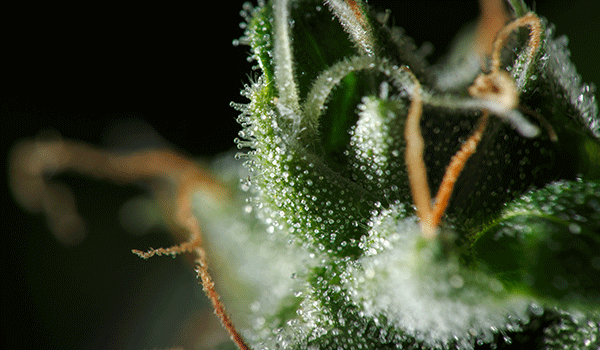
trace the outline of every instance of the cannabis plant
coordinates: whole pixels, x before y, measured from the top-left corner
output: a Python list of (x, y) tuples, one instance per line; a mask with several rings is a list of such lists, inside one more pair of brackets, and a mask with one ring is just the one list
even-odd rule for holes
[[(519, 0), (484, 2), (480, 23), (459, 39), (446, 60), (433, 66), (427, 60), (428, 47), (419, 47), (390, 21), (390, 14), (353, 0), (301, 1), (274, 0), (244, 7), (245, 34), (236, 44), (248, 45), (259, 72), (242, 92), (246, 100), (231, 104), (240, 113), (239, 154), (214, 162), (211, 174), (172, 151), (160, 150), (123, 156), (67, 141), (27, 143), (15, 151), (13, 173), (15, 194), (25, 206), (36, 207), (35, 195), (53, 193), (40, 175), (46, 169), (75, 169), (91, 175), (126, 181), (149, 180), (175, 226), (189, 236), (189, 241), (170, 248), (134, 252), (143, 257), (191, 252), (197, 256), (199, 278), (218, 315), (239, 349), (471, 349), (478, 348), (597, 349), (600, 345), (600, 122), (593, 86), (583, 84), (569, 58), (565, 38), (555, 38), (553, 27)], [(202, 240), (221, 256), (211, 258), (213, 266), (225, 266), (230, 275), (214, 288)], [(36, 156), (37, 168), (19, 166), (19, 161)], [(228, 291), (231, 296), (224, 304), (216, 291)]]

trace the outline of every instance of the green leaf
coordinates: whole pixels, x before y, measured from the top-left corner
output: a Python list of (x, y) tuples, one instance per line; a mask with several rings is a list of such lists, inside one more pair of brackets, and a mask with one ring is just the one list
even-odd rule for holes
[(301, 97), (305, 97), (311, 87), (313, 82), (320, 73), (332, 65), (345, 58), (355, 55), (356, 51), (353, 44), (350, 40), (337, 19), (322, 2), (313, 0), (298, 2), (292, 5), (290, 16), (292, 45), (295, 67), (295, 75), (298, 82)]
[(526, 293), (557, 305), (573, 305), (597, 308), (600, 304), (600, 213), (600, 183), (580, 180), (556, 182), (542, 189), (530, 192), (508, 205), (498, 220), (484, 230), (472, 246), (474, 256), (478, 264), (484, 265), (484, 269), (493, 274), (517, 292)]

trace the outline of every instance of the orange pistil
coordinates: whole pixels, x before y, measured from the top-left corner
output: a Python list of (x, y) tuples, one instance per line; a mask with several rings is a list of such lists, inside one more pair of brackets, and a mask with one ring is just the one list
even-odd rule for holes
[(481, 139), (488, 121), (489, 114), (486, 110), (480, 119), (478, 128), (462, 146), (460, 150), (453, 156), (449, 165), (447, 168), (435, 199), (435, 204), (432, 213), (428, 220), (431, 227), (437, 227), (439, 224), (447, 206), (455, 184), (467, 161), (471, 155), (475, 153), (477, 146)]
[(477, 25), (476, 35), (474, 49), (480, 57), (488, 56), (492, 51), (493, 42), (496, 38), (498, 33), (508, 20), (508, 15), (502, 0), (479, 0), (480, 8), (481, 10)]
[[(68, 170), (73, 170), (99, 178), (128, 183), (141, 180), (146, 181), (151, 184), (156, 195), (167, 213), (167, 217), (173, 219), (173, 226), (188, 237), (187, 242), (168, 248), (152, 249), (146, 252), (132, 250), (136, 254), (144, 259), (157, 255), (175, 255), (191, 251), (196, 254), (197, 272), (204, 290), (211, 301), (216, 314), (238, 348), (244, 350), (249, 348), (234, 326), (220, 299), (208, 270), (208, 264), (205, 251), (202, 245), (202, 237), (199, 224), (192, 212), (192, 194), (199, 189), (208, 190), (216, 198), (228, 197), (229, 193), (225, 186), (215, 179), (206, 171), (193, 162), (171, 150), (148, 150), (125, 155), (116, 155), (79, 142), (56, 140), (52, 141), (24, 141), (13, 149), (10, 161), (10, 170), (11, 186), (17, 200), (27, 209), (33, 211), (44, 211), (51, 221), (63, 222), (65, 215), (69, 214), (69, 220), (79, 220), (72, 197), (67, 189), (63, 189), (59, 192), (43, 178), (47, 172), (55, 173)], [(170, 199), (173, 188), (175, 192), (174, 204)], [(66, 234), (60, 231), (54, 233), (60, 237)], [(172, 188), (164, 188), (166, 182)], [(60, 206), (59, 210), (50, 208)]]
[(414, 90), (411, 95), (411, 101), (406, 121), (405, 132), (406, 145), (405, 156), (412, 197), (417, 209), (417, 213), (421, 222), (421, 229), (424, 236), (430, 239), (435, 236), (435, 226), (432, 226), (429, 219), (432, 213), (431, 202), (431, 196), (427, 180), (426, 166), (423, 159), (424, 141), (421, 133), (420, 122), (422, 112), (421, 85), (417, 79), (407, 67), (403, 69), (408, 73), (414, 84)]
[(533, 13), (529, 13), (508, 24), (500, 31), (493, 45), (493, 48), (491, 56), (491, 65), (492, 71), (497, 71), (500, 69), (501, 63), (500, 55), (502, 50), (502, 46), (513, 31), (522, 27), (529, 26), (530, 30), (528, 45), (528, 57), (529, 61), (533, 60), (535, 54), (539, 48), (541, 35), (541, 23), (538, 17)]
[[(443, 215), (449, 203), (455, 184), (467, 161), (474, 154), (486, 128), (489, 117), (489, 111), (484, 110), (477, 129), (452, 158), (446, 170), (432, 207), (430, 203), (430, 192), (427, 183), (425, 166), (422, 158), (423, 142), (419, 124), (422, 105), (420, 94), (420, 85), (415, 81), (416, 87), (407, 118), (405, 134), (407, 145), (406, 161), (413, 199), (421, 222), (421, 228), (423, 236), (428, 239), (434, 238)], [(498, 1), (484, 1), (482, 3), (482, 14), (479, 26), (479, 34), (478, 43), (480, 51), (488, 54), (486, 43), (491, 33), (498, 33), (495, 40), (491, 44), (491, 68), (489, 73), (478, 76), (468, 91), (474, 97), (494, 102), (507, 110), (516, 108), (519, 103), (518, 91), (513, 78), (506, 72), (500, 69), (501, 65), (500, 53), (506, 40), (513, 31), (525, 26), (530, 26), (530, 34), (527, 51), (529, 63), (533, 60), (540, 44), (541, 26), (539, 18), (535, 14), (530, 13), (508, 24), (498, 31), (495, 27), (498, 21), (505, 21), (502, 16), (496, 21), (491, 21), (488, 17), (494, 13), (501, 14), (504, 10), (499, 7)]]
[(175, 255), (187, 252), (194, 252), (196, 256), (196, 262), (197, 266), (196, 271), (205, 292), (212, 304), (215, 313), (230, 336), (232, 340), (240, 350), (246, 350), (250, 348), (234, 326), (232, 321), (223, 304), (220, 300), (220, 296), (213, 286), (215, 285), (208, 270), (208, 261), (206, 256), (206, 252), (202, 244), (202, 237), (199, 223), (193, 214), (191, 201), (192, 195), (191, 191), (193, 188), (184, 185), (178, 190), (176, 202), (175, 216), (179, 224), (189, 235), (189, 241), (182, 244), (167, 248), (152, 249), (146, 252), (135, 250), (131, 251), (144, 259), (157, 255)]

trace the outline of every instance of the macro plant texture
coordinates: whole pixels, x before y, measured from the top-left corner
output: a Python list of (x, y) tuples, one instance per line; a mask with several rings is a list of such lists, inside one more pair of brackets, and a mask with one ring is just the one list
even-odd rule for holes
[[(13, 155), (12, 188), (23, 206), (57, 216), (33, 198), (40, 193), (59, 196), (40, 176), (47, 170), (72, 169), (95, 176), (128, 182), (161, 178), (151, 186), (185, 242), (172, 248), (134, 252), (145, 258), (155, 255), (193, 252), (197, 259), (199, 277), (222, 322), (240, 349), (472, 349), (476, 348), (597, 349), (600, 345), (600, 121), (593, 86), (584, 84), (570, 61), (565, 38), (555, 38), (553, 26), (519, 0), (483, 1), (480, 23), (461, 36), (445, 61), (431, 66), (427, 46), (417, 47), (406, 33), (390, 21), (390, 12), (370, 8), (366, 2), (349, 0), (307, 1), (274, 0), (244, 7), (245, 34), (236, 44), (249, 46), (258, 72), (242, 93), (247, 101), (234, 104), (242, 129), (236, 142), (240, 150), (236, 157), (216, 159), (209, 172), (169, 150), (148, 151), (142, 154), (116, 155), (71, 141), (32, 142), (21, 145)], [(24, 170), (19, 161), (37, 156), (53, 160)], [(224, 276), (215, 288), (208, 271), (208, 259)], [(219, 255), (207, 259), (202, 241)]]

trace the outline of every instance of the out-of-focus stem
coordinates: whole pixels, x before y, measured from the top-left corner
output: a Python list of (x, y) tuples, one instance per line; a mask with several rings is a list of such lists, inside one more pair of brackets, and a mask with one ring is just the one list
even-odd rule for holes
[(504, 4), (502, 0), (479, 0), (480, 13), (477, 25), (474, 49), (482, 58), (489, 56), (492, 52), (493, 45), (498, 33), (508, 20), (509, 18)]

